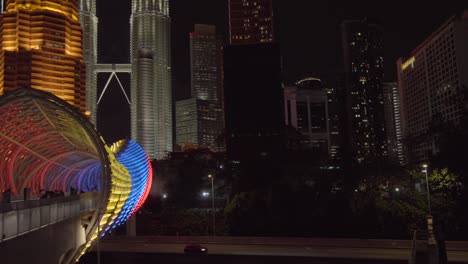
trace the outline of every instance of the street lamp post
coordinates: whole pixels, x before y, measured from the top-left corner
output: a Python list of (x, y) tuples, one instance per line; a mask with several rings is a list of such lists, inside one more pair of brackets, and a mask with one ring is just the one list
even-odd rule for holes
[(431, 209), (430, 196), (429, 180), (428, 177), (428, 165), (426, 164), (424, 164), (422, 165), (423, 169), (424, 174), (425, 172), (426, 182), (426, 190), (427, 194), (428, 212), (430, 216), (432, 213)]
[(431, 207), (430, 198), (430, 190), (429, 186), (428, 169), (428, 165), (423, 163), (422, 168), (423, 166), (423, 171), (421, 172), (425, 173), (426, 181), (427, 202), (428, 204), (428, 215), (427, 219), (428, 231), (428, 244), (431, 245), (435, 245), (436, 243), (434, 233), (433, 224), (433, 220)]
[(216, 229), (215, 228), (215, 208), (214, 199), (215, 195), (214, 190), (214, 178), (210, 173), (207, 177), (211, 179), (212, 195), (212, 218), (213, 232), (213, 236), (215, 236)]

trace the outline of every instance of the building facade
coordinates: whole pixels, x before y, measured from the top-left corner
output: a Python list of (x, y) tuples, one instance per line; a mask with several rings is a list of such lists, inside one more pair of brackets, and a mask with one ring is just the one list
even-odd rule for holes
[(178, 101), (176, 103), (176, 144), (183, 149), (198, 148), (207, 148), (213, 151), (220, 151), (224, 150), (224, 139), (223, 134), (219, 132), (219, 127), (223, 125), (218, 122), (222, 117), (223, 113), (215, 106), (213, 101), (206, 100), (202, 100), (195, 98)]
[(97, 73), (94, 71), (98, 60), (98, 19), (96, 15), (96, 0), (79, 0), (79, 16), (83, 33), (83, 58), (86, 68), (86, 108), (89, 112), (92, 123), (96, 124), (97, 120)]
[(273, 17), (273, 11), (272, 0), (229, 0), (229, 15), (230, 37), (230, 44), (248, 44), (269, 43), (274, 41), (274, 37), (273, 26), (274, 22)]
[(389, 159), (393, 162), (401, 165), (405, 165), (406, 161), (403, 142), (402, 126), (401, 121), (401, 117), (400, 96), (398, 88), (398, 83), (384, 83), (384, 106), (385, 122), (385, 126), (387, 137), (387, 143), (388, 153)]
[(443, 126), (455, 127), (461, 124), (463, 108), (462, 95), (468, 88), (468, 10), (462, 14), (453, 16), (442, 25), (425, 40), (406, 58), (400, 58), (397, 63), (399, 89), (402, 100), (401, 105), (403, 135), (408, 151), (409, 162), (413, 164), (427, 161), (431, 155), (438, 153), (437, 136)]
[(194, 31), (190, 33), (190, 55), (191, 77), (191, 93), (192, 97), (202, 100), (207, 100), (222, 103), (223, 99), (222, 88), (222, 74), (221, 70), (222, 60), (222, 43), (220, 38), (216, 34), (216, 27), (212, 25), (195, 24)]
[(346, 103), (347, 119), (347, 129), (349, 149), (352, 159), (360, 163), (366, 163), (381, 159), (387, 156), (386, 138), (384, 116), (383, 88), (382, 84), (383, 80), (383, 40), (382, 27), (377, 23), (367, 20), (349, 20), (343, 22), (341, 26), (342, 34), (342, 42), (345, 71)]
[(0, 94), (22, 87), (31, 87), (51, 93), (66, 101), (84, 113), (86, 112), (86, 83), (85, 66), (83, 61), (82, 34), (78, 13), (78, 4), (76, 0), (59, 1), (55, 0), (11, 0), (6, 2), (6, 9), (0, 17), (1, 30), (0, 39)]
[[(225, 150), (223, 137), (224, 127), (223, 94), (222, 71), (222, 47), (221, 40), (216, 34), (216, 27), (211, 25), (196, 24), (193, 32), (190, 33), (190, 50), (191, 72), (191, 89), (192, 99), (180, 101), (176, 103), (176, 144), (182, 146), (205, 147), (217, 152)], [(197, 133), (189, 136), (188, 130)], [(190, 129), (188, 124), (195, 124)]]
[(339, 78), (335, 83), (331, 85), (327, 85), (326, 89), (328, 101), (329, 122), (330, 136), (330, 156), (331, 160), (335, 162), (339, 162), (343, 160), (343, 150), (345, 131), (345, 124), (344, 117), (346, 116), (345, 103), (345, 91), (344, 87), (343, 78)]
[(331, 155), (331, 149), (328, 100), (326, 91), (323, 86), (321, 80), (316, 78), (305, 78), (295, 83), (295, 86), (288, 86), (284, 87), (285, 119), (287, 125), (295, 128), (298, 132), (306, 137), (302, 139), (299, 148), (315, 149), (326, 155)]
[(130, 22), (131, 56), (132, 71), (131, 82), (131, 137), (144, 147), (151, 159), (163, 159), (173, 148), (172, 136), (172, 94), (171, 71), (171, 34), (171, 20), (169, 14), (169, 0), (133, 0)]

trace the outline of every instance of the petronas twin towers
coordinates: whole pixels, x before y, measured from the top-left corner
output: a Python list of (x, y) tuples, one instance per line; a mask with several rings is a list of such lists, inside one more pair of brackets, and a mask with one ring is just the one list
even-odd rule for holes
[[(130, 65), (114, 65), (110, 68), (116, 72), (121, 72), (128, 68), (131, 75), (131, 137), (143, 146), (145, 150), (152, 159), (160, 159), (165, 157), (167, 153), (172, 151), (172, 109), (170, 29), (169, 0), (133, 0), (130, 22)], [(97, 101), (97, 73), (106, 66), (97, 64), (97, 43), (98, 21), (96, 14), (96, 0), (80, 0), (80, 15), (83, 31), (83, 43), (84, 59), (87, 71), (86, 79), (87, 83), (87, 109), (92, 113), (92, 121), (96, 123)]]

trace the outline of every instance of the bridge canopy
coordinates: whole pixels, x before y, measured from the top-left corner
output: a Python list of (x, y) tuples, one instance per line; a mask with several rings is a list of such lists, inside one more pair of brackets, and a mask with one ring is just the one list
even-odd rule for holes
[(101, 191), (102, 176), (106, 174), (103, 170), (102, 164), (108, 162), (104, 151), (104, 144), (86, 118), (62, 100), (48, 93), (28, 88), (23, 88), (0, 97), (0, 157), (0, 175), (0, 192), (10, 191), (14, 195), (21, 194), (27, 187), (33, 193), (38, 193), (42, 190), (60, 190), (67, 193), (72, 189), (84, 192)]
[(30, 88), (22, 88), (0, 96), (0, 193), (7, 193), (19, 199), (26, 190), (37, 197), (44, 191), (55, 191), (98, 194), (98, 207), (81, 215), (85, 229), (86, 243), (67, 256), (70, 263), (75, 262), (92, 247), (98, 237), (102, 236), (124, 222), (139, 209), (147, 197), (152, 183), (152, 167), (148, 156), (140, 145), (131, 140), (122, 140), (111, 146), (107, 145), (86, 117), (75, 108), (63, 100), (49, 93)]

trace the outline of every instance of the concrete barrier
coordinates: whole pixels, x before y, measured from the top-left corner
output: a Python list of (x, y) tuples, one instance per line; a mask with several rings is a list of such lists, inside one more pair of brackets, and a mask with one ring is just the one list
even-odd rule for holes
[[(28, 201), (13, 203), (7, 206), (3, 206), (3, 211), (0, 215), (0, 243), (5, 241), (46, 226), (60, 222), (70, 218), (78, 216), (83, 212), (91, 210), (98, 203), (93, 199), (80, 200), (78, 196), (74, 199), (66, 198), (61, 201), (60, 199), (55, 199), (47, 201), (42, 201), (38, 200), (34, 201)], [(52, 201), (56, 203), (49, 203)], [(12, 209), (19, 209), (17, 210), (10, 210)]]
[[(115, 243), (122, 242), (131, 242), (171, 244), (218, 244), (241, 245), (276, 245), (307, 246), (330, 247), (366, 248), (380, 248), (384, 249), (388, 248), (397, 249), (412, 249), (412, 240), (362, 239), (346, 239), (324, 238), (301, 238), (279, 237), (226, 237), (174, 236), (138, 236), (134, 237), (120, 236), (110, 236), (103, 239), (103, 241), (107, 241)], [(468, 241), (446, 241), (447, 250), (453, 250), (468, 251)]]

